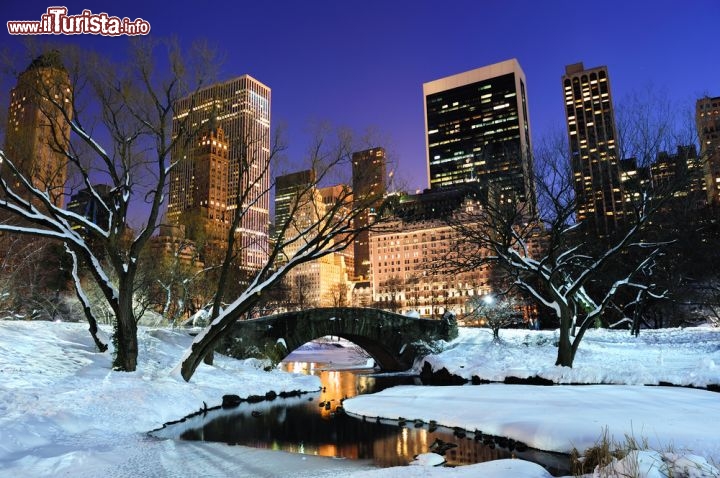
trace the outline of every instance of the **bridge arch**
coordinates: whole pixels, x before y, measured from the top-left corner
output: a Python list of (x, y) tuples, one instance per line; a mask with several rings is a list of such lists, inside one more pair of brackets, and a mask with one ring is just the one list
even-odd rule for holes
[(449, 340), (457, 336), (457, 327), (453, 317), (439, 320), (420, 319), (371, 308), (314, 308), (237, 322), (230, 333), (221, 341), (216, 351), (238, 358), (245, 358), (265, 354), (276, 360), (281, 360), (294, 350), (306, 343), (318, 338), (330, 335), (344, 338), (363, 348), (384, 371), (400, 371), (410, 369), (417, 357), (428, 353), (430, 343), (438, 339)]

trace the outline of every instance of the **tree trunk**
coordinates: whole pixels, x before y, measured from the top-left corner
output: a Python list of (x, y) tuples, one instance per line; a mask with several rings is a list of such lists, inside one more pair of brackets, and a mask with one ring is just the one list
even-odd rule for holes
[(108, 348), (108, 345), (102, 342), (97, 334), (98, 330), (97, 322), (96, 322), (94, 317), (91, 313), (89, 316), (86, 313), (86, 318), (88, 318), (89, 324), (89, 331), (98, 349), (101, 353), (106, 352)]
[(215, 346), (221, 337), (223, 337), (229, 327), (243, 314), (250, 310), (259, 299), (259, 294), (252, 294), (246, 298), (244, 302), (231, 309), (226, 310), (218, 323), (208, 326), (205, 333), (200, 340), (192, 344), (190, 353), (181, 364), (180, 373), (185, 381), (189, 381), (195, 372), (200, 363), (209, 355), (213, 353)]
[(572, 367), (574, 356), (572, 344), (570, 339), (571, 331), (574, 329), (572, 321), (572, 317), (560, 317), (560, 334), (558, 346), (558, 353), (555, 365), (558, 366), (563, 366)]
[(102, 342), (97, 335), (98, 329), (97, 322), (88, 299), (83, 290), (78, 272), (78, 257), (76, 253), (66, 246), (66, 251), (72, 256), (72, 268), (71, 273), (75, 292), (78, 299), (82, 306), (83, 312), (89, 324), (89, 331), (94, 341), (100, 352), (104, 352), (108, 350), (108, 345)]
[(115, 339), (116, 352), (113, 365), (114, 369), (122, 371), (131, 372), (136, 371), (138, 352), (137, 325), (133, 312), (132, 305), (132, 281), (120, 279), (119, 288), (119, 298), (116, 312)]
[(115, 370), (130, 372), (135, 371), (137, 366), (138, 347), (137, 332), (137, 326), (133, 317), (126, 317), (122, 318), (118, 316), (116, 325), (115, 340), (116, 351), (113, 366)]
[(558, 347), (558, 353), (555, 365), (560, 366), (572, 367), (573, 361), (573, 356), (572, 349), (568, 340), (566, 345), (561, 342)]
[(98, 330), (97, 322), (91, 309), (89, 305), (86, 301), (84, 295), (78, 293), (78, 297), (80, 298), (83, 309), (83, 312), (88, 322), (89, 326), (89, 331), (98, 349), (101, 353), (107, 351), (108, 345), (102, 342), (97, 334)]

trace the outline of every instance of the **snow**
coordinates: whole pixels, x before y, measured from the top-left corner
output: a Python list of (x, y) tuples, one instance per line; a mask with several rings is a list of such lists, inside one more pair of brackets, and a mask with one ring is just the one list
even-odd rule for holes
[[(139, 328), (139, 370), (129, 373), (111, 371), (111, 355), (96, 352), (86, 324), (14, 321), (0, 322), (0, 476), (134, 477), (138, 476), (271, 477), (291, 476), (338, 477), (550, 477), (541, 466), (521, 460), (502, 460), (455, 468), (434, 467), (430, 456), (419, 456), (420, 466), (376, 469), (366, 463), (211, 443), (175, 441), (147, 436), (147, 432), (203, 408), (219, 405), (223, 394), (244, 396), (293, 390), (316, 391), (320, 385), (317, 378), (278, 371), (265, 372), (259, 361), (236, 361), (217, 355), (213, 366), (202, 364), (188, 384), (170, 372), (192, 339), (185, 330)], [(719, 394), (698, 389), (638, 386), (664, 381), (699, 386), (720, 383), (720, 329), (701, 328), (643, 331), (637, 339), (625, 332), (589, 331), (580, 347), (574, 369), (554, 367), (554, 332), (501, 330), (502, 344), (493, 344), (490, 331), (461, 329), (458, 339), (446, 344), (442, 352), (427, 358), (434, 368), (446, 367), (452, 373), (501, 381), (506, 376), (527, 377), (538, 375), (559, 382), (605, 383), (601, 385), (544, 387), (500, 384), (452, 387), (396, 387), (343, 402), (347, 411), (389, 418), (404, 416), (511, 437), (548, 450), (567, 450), (597, 442), (605, 428), (617, 439), (627, 432), (641, 442), (645, 439), (652, 449), (640, 451), (606, 469), (596, 471), (594, 477), (617, 476), (641, 465), (646, 467), (639, 477), (671, 476), (718, 477), (720, 472), (711, 466), (720, 462), (720, 436), (714, 427), (720, 412)], [(332, 363), (332, 343), (319, 346)]]
[(680, 476), (684, 478), (700, 478), (718, 476), (717, 471), (703, 457), (688, 455), (679, 455), (675, 453), (660, 453), (656, 451), (643, 451), (631, 451), (626, 457), (621, 460), (613, 459), (612, 463), (600, 470), (595, 470), (592, 478), (607, 478), (641, 476), (649, 478), (664, 478), (670, 476)]
[(717, 393), (693, 389), (610, 385), (551, 387), (520, 385), (489, 384), (480, 386), (440, 386), (434, 387), (398, 386), (370, 395), (365, 395), (346, 400), (343, 405), (349, 414), (375, 417), (379, 412), (384, 417), (421, 419), (426, 422), (433, 420), (447, 427), (460, 427), (471, 431), (480, 430), (485, 434), (509, 437), (541, 450), (569, 453), (573, 447), (583, 450), (595, 445), (607, 427), (612, 442), (621, 442), (628, 436), (657, 450), (672, 448), (707, 456), (720, 464), (720, 439), (716, 423), (707, 417), (720, 417), (720, 398)]
[(443, 456), (435, 453), (422, 453), (416, 457), (414, 461), (410, 463), (410, 465), (423, 466), (437, 466), (442, 465), (446, 461)]
[(219, 444), (160, 440), (148, 437), (146, 432), (198, 410), (205, 402), (210, 406), (220, 405), (224, 394), (250, 395), (293, 390), (316, 391), (320, 385), (316, 377), (295, 375), (279, 371), (265, 372), (253, 361), (242, 362), (216, 356), (215, 366), (201, 365), (190, 383), (172, 377), (170, 371), (185, 347), (189, 346), (192, 338), (185, 331), (139, 328), (140, 352), (138, 370), (133, 373), (111, 371), (111, 355), (96, 353), (86, 324), (44, 322), (0, 321), (0, 476), (34, 477), (57, 476), (89, 477), (188, 476), (226, 477), (284, 476), (283, 470), (297, 470), (296, 476), (333, 476), (350, 466), (348, 462)]
[(551, 475), (545, 469), (538, 465), (527, 461), (506, 459), (487, 462), (475, 465), (452, 468), (429, 467), (423, 466), (411, 466), (398, 469), (398, 467), (385, 469), (354, 473), (352, 478), (396, 478), (400, 475), (404, 478), (432, 478), (436, 477), (443, 478), (551, 478)]
[(375, 363), (373, 359), (369, 357), (365, 351), (346, 340), (342, 339), (334, 339), (324, 338), (317, 341), (307, 344), (293, 351), (286, 358), (286, 362), (314, 362), (327, 364), (328, 368), (335, 370), (343, 370), (373, 368)]
[(458, 338), (447, 344), (442, 352), (424, 359), (436, 370), (446, 368), (449, 372), (470, 380), (473, 376), (490, 381), (502, 381), (506, 377), (527, 378), (537, 376), (559, 383), (658, 385), (664, 382), (676, 385), (704, 387), (710, 384), (720, 385), (720, 328), (703, 327), (680, 329), (643, 330), (638, 337), (633, 337), (626, 331), (591, 329), (587, 331), (580, 345), (572, 368), (555, 366), (559, 331), (539, 331), (520, 329), (501, 329), (500, 334), (501, 344), (493, 343), (490, 329), (466, 328), (460, 327)]
[[(684, 329), (643, 330), (638, 337), (632, 337), (627, 331), (589, 330), (580, 345), (573, 368), (555, 367), (557, 331), (501, 330), (501, 344), (493, 343), (491, 330), (460, 328), (458, 338), (446, 344), (442, 352), (425, 358), (435, 371), (444, 368), (451, 373), (469, 379), (474, 376), (484, 380), (502, 381), (507, 377), (527, 378), (537, 376), (559, 383), (606, 384), (544, 387), (540, 386), (492, 384), (479, 386), (395, 387), (375, 394), (356, 397), (344, 402), (345, 410), (350, 414), (390, 418), (407, 417), (428, 422), (432, 420), (449, 427), (455, 426), (520, 440), (533, 447), (548, 451), (568, 452), (574, 447), (581, 451), (596, 444), (606, 429), (613, 442), (621, 443), (629, 436), (659, 452), (670, 450), (682, 451), (681, 459), (691, 463), (690, 468), (700, 474), (687, 476), (720, 477), (720, 471), (707, 465), (705, 459), (716, 465), (720, 463), (720, 437), (714, 417), (720, 417), (720, 395), (710, 391), (676, 387), (644, 386), (665, 383), (703, 387), (720, 384), (720, 328), (699, 327)], [(678, 475), (659, 474), (659, 464), (669, 462), (658, 455), (653, 458), (655, 466), (648, 466), (637, 474), (626, 475), (605, 471), (597, 476), (630, 476), (649, 477)], [(650, 463), (649, 452), (630, 458), (620, 466), (638, 468), (637, 456)], [(531, 476), (510, 473), (504, 476)], [(692, 457), (689, 452), (703, 457)]]

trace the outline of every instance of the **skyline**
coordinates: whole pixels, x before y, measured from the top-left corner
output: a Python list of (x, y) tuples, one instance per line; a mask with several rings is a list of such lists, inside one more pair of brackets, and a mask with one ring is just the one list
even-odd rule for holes
[[(118, 5), (107, 2), (64, 2), (69, 14), (79, 14), (84, 9), (130, 18), (142, 18), (150, 23), (152, 36), (167, 37), (175, 34), (184, 46), (204, 37), (225, 59), (218, 82), (248, 74), (272, 88), (272, 126), (286, 125), (289, 148), (286, 153), (291, 163), (300, 165), (313, 123), (326, 121), (335, 126), (348, 127), (361, 134), (368, 128), (377, 131), (390, 159), (398, 164), (397, 174), (410, 192), (427, 187), (422, 84), (427, 82), (516, 57), (526, 74), (530, 123), (533, 143), (552, 132), (564, 132), (563, 94), (561, 80), (566, 65), (582, 61), (588, 68), (607, 65), (617, 107), (627, 95), (653, 89), (691, 112), (698, 97), (720, 95), (720, 62), (712, 61), (714, 23), (720, 16), (720, 3), (709, 1), (691, 2), (680, 9), (671, 1), (631, 4), (608, 2), (602, 12), (563, 1), (540, 6), (530, 2), (491, 2), (480, 5), (466, 0), (445, 5), (435, 2), (354, 3), (308, 2), (303, 4), (276, 2), (270, 8), (253, 2), (207, 9), (179, 1), (173, 9), (132, 0)], [(80, 44), (119, 59), (126, 48), (128, 39), (80, 35), (38, 37), (40, 41)], [(38, 20), (51, 4), (29, 1), (12, 2), (4, 7), (3, 20)], [(3, 49), (18, 52), (23, 38), (10, 36), (3, 27)], [(1, 107), (7, 112), (9, 90), (15, 80), (4, 77)]]

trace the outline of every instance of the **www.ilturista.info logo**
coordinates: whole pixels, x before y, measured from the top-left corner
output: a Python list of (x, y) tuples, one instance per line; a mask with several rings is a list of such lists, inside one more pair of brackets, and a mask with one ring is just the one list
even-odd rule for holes
[(126, 35), (131, 36), (146, 35), (151, 31), (150, 23), (140, 18), (133, 20), (111, 16), (106, 13), (95, 14), (86, 8), (80, 15), (68, 15), (67, 7), (47, 7), (47, 13), (43, 14), (40, 21), (7, 21), (8, 34), (15, 35), (28, 35), (61, 34), (69, 35), (82, 34), (89, 34), (109, 36), (117, 36)]

